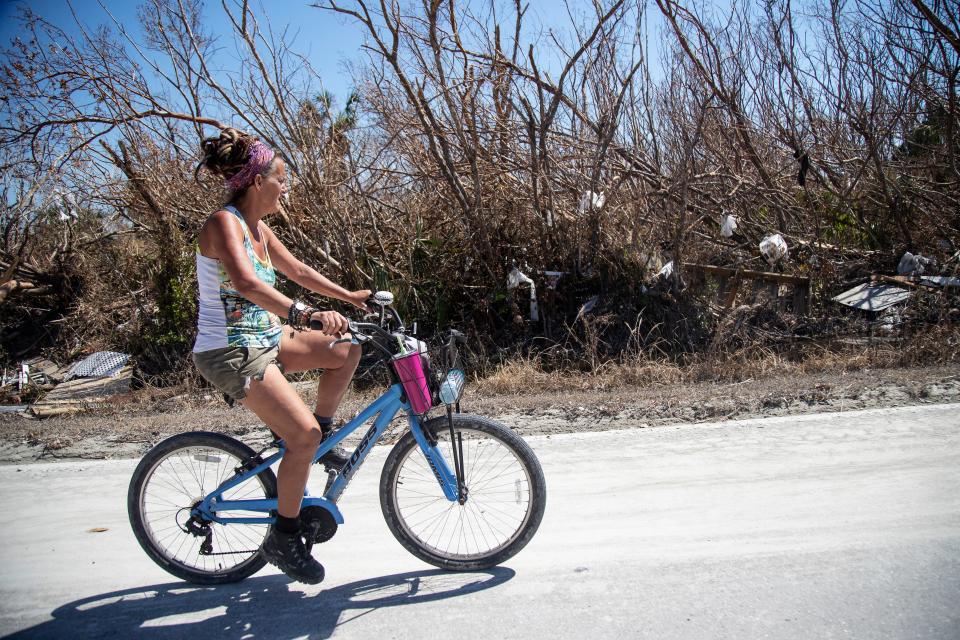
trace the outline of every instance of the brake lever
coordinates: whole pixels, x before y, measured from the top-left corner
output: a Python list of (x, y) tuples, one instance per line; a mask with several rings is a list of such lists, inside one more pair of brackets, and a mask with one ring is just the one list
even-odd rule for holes
[(362, 335), (357, 335), (355, 327), (350, 327), (350, 338), (339, 338), (330, 343), (330, 348), (332, 349), (339, 344), (345, 344), (349, 342), (351, 344), (362, 344), (370, 340), (369, 336)]

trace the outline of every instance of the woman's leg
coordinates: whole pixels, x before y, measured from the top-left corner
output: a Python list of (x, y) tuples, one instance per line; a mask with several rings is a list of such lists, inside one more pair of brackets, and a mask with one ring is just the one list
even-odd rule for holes
[(283, 439), (287, 449), (278, 468), (277, 481), (279, 514), (286, 517), (296, 517), (299, 513), (300, 505), (309, 474), (313, 457), (322, 438), (322, 433), (315, 419), (294, 388), (289, 384), (275, 365), (269, 365), (266, 370), (262, 381), (252, 380), (246, 396), (241, 401), (244, 406), (251, 410), (271, 429)]
[(317, 369), (325, 369), (318, 384), (315, 415), (326, 417), (333, 417), (351, 381), (361, 356), (361, 346), (347, 343), (331, 346), (337, 338), (325, 335), (317, 331), (298, 331), (285, 326), (282, 336), (279, 359), (287, 373)]
[(313, 457), (322, 438), (320, 427), (293, 387), (287, 382), (276, 365), (272, 364), (266, 368), (262, 381), (252, 380), (246, 396), (241, 402), (255, 413), (285, 441), (286, 449), (277, 472), (278, 516), (275, 523), (260, 549), (261, 556), (296, 580), (311, 584), (319, 583), (324, 577), (324, 568), (307, 550), (299, 531), (299, 512)]

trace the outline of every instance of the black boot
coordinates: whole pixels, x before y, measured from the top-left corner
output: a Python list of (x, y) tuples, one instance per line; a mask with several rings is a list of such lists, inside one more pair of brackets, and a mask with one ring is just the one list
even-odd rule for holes
[(324, 568), (307, 550), (299, 533), (288, 534), (279, 531), (272, 526), (270, 532), (260, 549), (260, 553), (266, 561), (277, 567), (287, 575), (297, 581), (308, 584), (316, 584), (322, 581), (324, 577)]
[[(349, 460), (350, 455), (343, 447), (337, 446), (319, 458), (317, 462), (323, 464), (328, 470), (333, 469), (338, 470), (343, 468)], [(318, 416), (317, 420), (323, 435), (323, 440), (327, 440), (333, 433), (332, 425), (329, 419), (325, 419)]]

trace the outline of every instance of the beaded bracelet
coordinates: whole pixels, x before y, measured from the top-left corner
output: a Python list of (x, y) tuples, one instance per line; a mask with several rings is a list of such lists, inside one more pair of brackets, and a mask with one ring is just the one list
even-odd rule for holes
[(294, 328), (300, 330), (310, 330), (310, 320), (312, 315), (318, 310), (298, 300), (294, 300), (288, 311), (288, 323)]

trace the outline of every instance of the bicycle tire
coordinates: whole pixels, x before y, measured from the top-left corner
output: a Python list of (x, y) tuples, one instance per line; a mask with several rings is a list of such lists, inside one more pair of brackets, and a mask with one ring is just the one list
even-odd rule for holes
[[(259, 551), (270, 525), (222, 524), (210, 523), (215, 555), (200, 555), (199, 550), (202, 538), (182, 530), (181, 524), (188, 518), (191, 507), (233, 474), (235, 466), (256, 454), (250, 447), (226, 435), (207, 432), (190, 432), (170, 437), (150, 449), (137, 466), (131, 479), (127, 498), (128, 514), (133, 531), (139, 543), (150, 558), (166, 571), (191, 583), (207, 585), (238, 582), (260, 570), (266, 564)], [(277, 496), (276, 477), (270, 468), (256, 475), (256, 481), (248, 480), (224, 495), (225, 499), (272, 498)], [(264, 514), (237, 512), (230, 516)], [(236, 556), (243, 556), (234, 564), (228, 564)], [(236, 546), (242, 547), (239, 551), (230, 550)]]
[[(515, 555), (531, 540), (540, 525), (546, 505), (546, 486), (541, 466), (528, 444), (506, 426), (481, 416), (458, 414), (453, 417), (455, 431), (463, 435), (464, 473), (468, 493), (465, 505), (447, 500), (412, 434), (407, 432), (388, 454), (381, 476), (380, 495), (381, 508), (389, 529), (400, 544), (415, 556), (438, 568), (461, 571), (484, 570), (502, 563)], [(448, 421), (445, 415), (424, 423), (440, 442), (441, 451), (451, 468), (453, 464)], [(486, 533), (477, 529), (495, 519), (494, 531)]]

